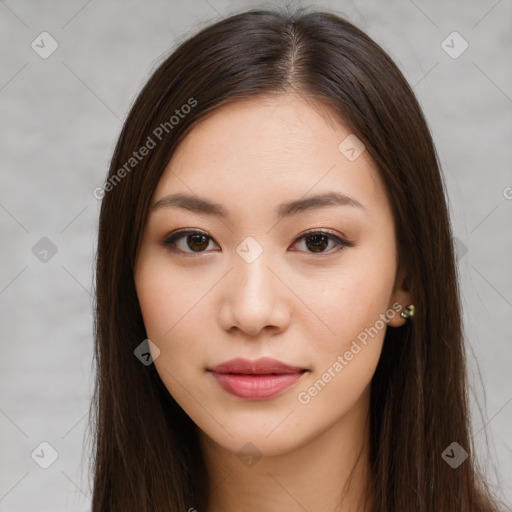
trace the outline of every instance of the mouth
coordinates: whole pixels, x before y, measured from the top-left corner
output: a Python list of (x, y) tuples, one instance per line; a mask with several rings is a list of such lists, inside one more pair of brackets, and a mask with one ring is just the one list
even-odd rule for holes
[(276, 360), (268, 358), (263, 358), (252, 361), (238, 358), (207, 369), (212, 375), (223, 390), (234, 396), (248, 400), (265, 400), (276, 396), (288, 389), (310, 370), (296, 366), (291, 366)]

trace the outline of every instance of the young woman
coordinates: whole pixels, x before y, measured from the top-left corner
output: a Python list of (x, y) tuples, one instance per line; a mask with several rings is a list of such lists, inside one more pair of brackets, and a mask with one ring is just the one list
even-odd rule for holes
[(225, 511), (495, 512), (499, 509), (473, 456), (461, 316), (450, 225), (439, 164), (427, 124), (410, 87), (388, 55), (364, 33), (344, 19), (326, 12), (254, 10), (234, 15), (204, 29), (180, 45), (154, 72), (132, 107), (116, 147), (102, 194), (97, 260), (96, 358), (98, 367), (94, 420), (95, 444), (93, 511)]

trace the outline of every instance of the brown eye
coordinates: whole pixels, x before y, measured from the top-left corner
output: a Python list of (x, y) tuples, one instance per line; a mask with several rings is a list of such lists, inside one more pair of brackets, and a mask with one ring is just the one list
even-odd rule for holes
[(208, 239), (205, 235), (199, 234), (191, 234), (186, 237), (187, 246), (195, 252), (199, 252), (206, 249), (209, 244)]
[(329, 244), (330, 238), (324, 235), (316, 234), (315, 235), (309, 236), (305, 238), (307, 248), (314, 252), (322, 252)]
[[(341, 250), (345, 247), (351, 247), (355, 245), (354, 243), (344, 240), (337, 236), (331, 233), (322, 231), (314, 231), (314, 232), (305, 233), (294, 242), (296, 243), (304, 241), (308, 252), (320, 254), (335, 252)], [(338, 249), (333, 251), (328, 251), (324, 250), (329, 246), (329, 242), (333, 242), (333, 247), (338, 247)]]
[(171, 251), (176, 252), (183, 252), (189, 254), (204, 252), (210, 244), (211, 237), (201, 232), (187, 230), (189, 231), (182, 231), (172, 234), (162, 241), (162, 245)]
[[(161, 243), (165, 248), (172, 252), (181, 253), (188, 255), (199, 254), (205, 252), (213, 238), (202, 232), (193, 230), (184, 230), (173, 233), (164, 239)], [(301, 252), (306, 252), (312, 254), (328, 254), (337, 252), (345, 247), (351, 247), (356, 244), (343, 239), (329, 232), (321, 231), (313, 231), (304, 234), (295, 240), (294, 245), (304, 241), (306, 250)], [(326, 250), (331, 243), (331, 248), (339, 248), (336, 250)]]

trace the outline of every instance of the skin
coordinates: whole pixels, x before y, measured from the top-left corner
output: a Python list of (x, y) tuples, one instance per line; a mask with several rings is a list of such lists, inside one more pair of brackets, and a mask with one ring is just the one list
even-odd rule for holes
[[(212, 485), (208, 512), (254, 511), (340, 511), (369, 510), (358, 502), (368, 481), (368, 418), (371, 379), (378, 364), (386, 328), (398, 328), (406, 322), (399, 314), (412, 300), (407, 290), (405, 272), (397, 268), (397, 248), (393, 215), (383, 182), (367, 151), (351, 162), (337, 147), (352, 132), (326, 108), (294, 94), (250, 98), (220, 109), (193, 129), (180, 144), (157, 184), (152, 204), (172, 193), (181, 192), (219, 202), (229, 213), (229, 218), (221, 219), (172, 206), (152, 210), (141, 241), (135, 272), (135, 282), (147, 334), (161, 352), (153, 362), (167, 389), (200, 429), (201, 444)], [(252, 359), (268, 356), (309, 371), (281, 395), (260, 401), (250, 401), (230, 395), (220, 387), (207, 368), (236, 357)], [(274, 209), (280, 204), (331, 190), (356, 198), (364, 207), (330, 206), (303, 212), (278, 220)], [(373, 325), (387, 312), (389, 321), (371, 337), (340, 371), (332, 371), (333, 364), (348, 351), (361, 332)], [(340, 247), (330, 240), (317, 253), (310, 239), (297, 239), (309, 230), (327, 230), (356, 244), (352, 247)], [(185, 228), (196, 229), (210, 236), (203, 245), (186, 235), (178, 241), (174, 253), (160, 243), (170, 232)], [(237, 247), (250, 235), (264, 251), (250, 264), (237, 253)], [(240, 456), (248, 442), (257, 448), (256, 464), (244, 463)], [(313, 396), (306, 393), (331, 367), (331, 379)], [(341, 507), (337, 508), (343, 486), (355, 465), (354, 473)], [(308, 403), (298, 401), (299, 393), (311, 397)]]

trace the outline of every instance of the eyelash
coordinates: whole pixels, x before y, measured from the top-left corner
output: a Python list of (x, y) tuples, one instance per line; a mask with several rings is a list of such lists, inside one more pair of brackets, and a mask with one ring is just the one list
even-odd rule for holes
[[(188, 257), (206, 253), (206, 251), (187, 252), (176, 248), (177, 241), (189, 235), (202, 235), (211, 240), (214, 239), (204, 232), (196, 230), (180, 230), (167, 236), (161, 241), (161, 245), (171, 252), (176, 253), (180, 253)], [(309, 254), (321, 256), (334, 254), (347, 247), (352, 247), (356, 244), (341, 238), (334, 234), (327, 231), (317, 230), (312, 230), (301, 235), (294, 241), (293, 245), (304, 239), (318, 235), (327, 237), (330, 241), (334, 241), (338, 247), (338, 249), (334, 251), (321, 252), (317, 253), (309, 251), (302, 251)]]

